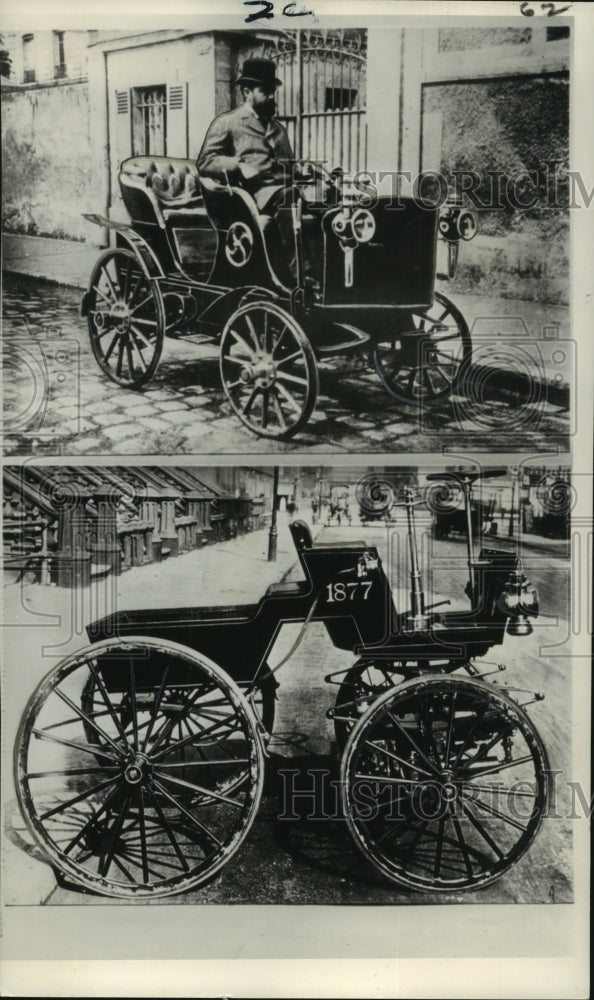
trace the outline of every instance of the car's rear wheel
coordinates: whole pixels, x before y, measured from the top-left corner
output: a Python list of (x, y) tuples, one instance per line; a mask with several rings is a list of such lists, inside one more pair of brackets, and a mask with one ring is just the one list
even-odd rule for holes
[[(15, 747), (15, 782), (19, 803), (31, 835), (63, 878), (86, 890), (125, 899), (162, 897), (198, 886), (218, 872), (240, 847), (254, 820), (263, 788), (263, 750), (254, 712), (230, 677), (211, 660), (177, 643), (132, 637), (100, 642), (61, 662), (46, 676), (30, 698), (21, 721)], [(89, 693), (89, 676), (93, 677), (93, 691)]]
[(158, 286), (148, 276), (134, 253), (124, 248), (106, 251), (98, 260), (92, 273), (86, 298), (86, 309), (91, 346), (98, 364), (108, 377), (121, 386), (128, 388), (139, 387), (151, 378), (159, 363), (163, 346), (166, 322), (163, 300)]

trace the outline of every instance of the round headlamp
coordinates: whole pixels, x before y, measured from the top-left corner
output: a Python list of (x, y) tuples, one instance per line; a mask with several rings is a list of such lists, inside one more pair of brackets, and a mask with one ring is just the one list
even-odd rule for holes
[(354, 212), (351, 222), (353, 234), (358, 243), (367, 243), (374, 237), (376, 230), (375, 220), (371, 212), (365, 209), (359, 209)]
[(335, 234), (340, 237), (344, 236), (348, 228), (348, 218), (342, 213), (338, 213), (332, 220), (332, 228)]
[(462, 211), (457, 219), (457, 227), (458, 233), (461, 239), (466, 241), (470, 240), (475, 236), (477, 229), (476, 219), (473, 213), (469, 211)]

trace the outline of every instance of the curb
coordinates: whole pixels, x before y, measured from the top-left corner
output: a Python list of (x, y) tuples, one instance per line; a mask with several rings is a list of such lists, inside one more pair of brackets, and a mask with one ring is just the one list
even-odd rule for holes
[(46, 274), (39, 274), (29, 271), (24, 271), (14, 267), (9, 264), (3, 264), (2, 269), (3, 274), (29, 279), (41, 282), (45, 284), (78, 290), (83, 290), (87, 288), (87, 283), (79, 283), (75, 281), (59, 278), (51, 277)]
[[(15, 817), (20, 825), (15, 832), (21, 837), (21, 827), (24, 834), (25, 845), (16, 845), (7, 834), (4, 839), (3, 884), (2, 898), (4, 906), (35, 905), (45, 905), (58, 885), (55, 871), (49, 862), (33, 855), (27, 849), (28, 845), (34, 850), (40, 850), (29, 843), (29, 836), (16, 799), (12, 799), (4, 804), (4, 817)], [(21, 887), (26, 894), (26, 905), (18, 895)]]

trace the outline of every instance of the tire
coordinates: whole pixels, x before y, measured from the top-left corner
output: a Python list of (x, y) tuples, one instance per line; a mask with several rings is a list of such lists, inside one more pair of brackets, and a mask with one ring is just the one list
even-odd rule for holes
[[(446, 399), (461, 387), (470, 367), (472, 356), (472, 344), (467, 324), (461, 312), (443, 295), (436, 293), (433, 305), (421, 311), (411, 311), (409, 328), (397, 333), (389, 342), (376, 344), (372, 354), (372, 363), (386, 391), (395, 399), (406, 404), (437, 404)], [(435, 345), (442, 344), (447, 345), (445, 350)]]
[[(15, 742), (15, 783), (21, 810), (33, 838), (63, 878), (85, 890), (116, 898), (159, 898), (193, 888), (215, 875), (237, 851), (251, 827), (261, 798), (264, 774), (263, 751), (254, 714), (236, 684), (214, 662), (176, 643), (133, 637), (102, 641), (62, 661), (41, 682), (27, 704)], [(104, 705), (90, 713), (81, 700), (90, 673)], [(97, 741), (88, 742), (88, 729), (95, 730)]]
[(317, 364), (311, 344), (299, 324), (284, 310), (274, 303), (262, 301), (245, 304), (232, 314), (222, 333), (220, 349), (220, 371), (222, 384), (229, 403), (243, 424), (260, 437), (284, 439), (294, 436), (305, 426), (314, 409), (318, 390)]
[(350, 733), (341, 768), (342, 803), (349, 830), (363, 855), (388, 879), (409, 889), (439, 892), (457, 891), (487, 886), (502, 876), (524, 855), (536, 837), (547, 808), (549, 789), (549, 766), (544, 746), (528, 715), (501, 689), (476, 679), (442, 676), (413, 679), (380, 696)]
[(97, 261), (90, 279), (87, 303), (88, 328), (92, 350), (101, 369), (111, 380), (126, 388), (138, 388), (152, 377), (159, 363), (163, 347), (166, 323), (163, 301), (158, 285), (149, 278), (141, 263), (132, 251), (125, 249), (107, 250)]

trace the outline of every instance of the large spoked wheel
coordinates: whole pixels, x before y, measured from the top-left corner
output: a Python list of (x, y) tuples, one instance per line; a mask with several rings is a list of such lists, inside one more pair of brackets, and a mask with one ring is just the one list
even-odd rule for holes
[(132, 388), (140, 386), (152, 377), (158, 365), (162, 352), (166, 322), (162, 297), (158, 286), (150, 280), (136, 256), (127, 249), (108, 250), (99, 258), (91, 276), (87, 301), (89, 332), (92, 350), (101, 369), (115, 382), (124, 387)]
[[(33, 837), (62, 875), (85, 889), (120, 898), (158, 898), (195, 887), (214, 875), (237, 851), (253, 822), (263, 788), (263, 753), (254, 714), (236, 684), (211, 660), (175, 643), (139, 638), (103, 641), (62, 662), (44, 678), (30, 699), (20, 725), (15, 748), (15, 781), (21, 809)], [(88, 677), (94, 678), (94, 698), (91, 706), (88, 697)]]
[(548, 798), (549, 766), (543, 745), (528, 715), (503, 691), (478, 680), (455, 677), (432, 677), (408, 681), (379, 697), (351, 732), (341, 767), (343, 808), (351, 834), (361, 851), (387, 878), (410, 889), (443, 892), (477, 888), (494, 882), (519, 860), (534, 840), (546, 810)]
[(243, 304), (230, 318), (223, 331), (220, 352), (220, 367), (222, 383), (227, 397), (234, 411), (249, 429), (260, 436), (271, 438), (285, 438), (293, 436), (306, 424), (314, 408), (318, 389), (317, 365), (312, 347), (301, 327), (291, 316), (276, 304), (268, 302)]
[(372, 359), (375, 369), (388, 393), (396, 399), (407, 404), (413, 403), (430, 404), (439, 403), (460, 388), (468, 372), (472, 356), (472, 347), (470, 335), (465, 319), (456, 307), (443, 295), (436, 293), (433, 306), (410, 313), (410, 322), (388, 342), (377, 344), (373, 350)]

